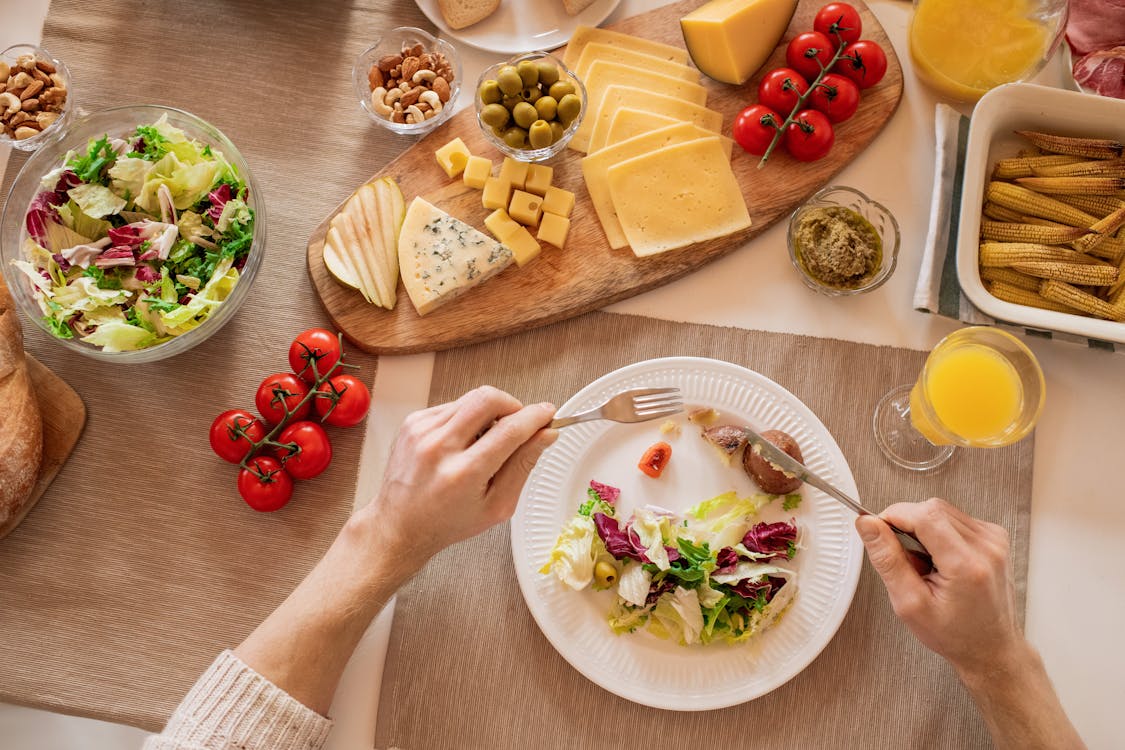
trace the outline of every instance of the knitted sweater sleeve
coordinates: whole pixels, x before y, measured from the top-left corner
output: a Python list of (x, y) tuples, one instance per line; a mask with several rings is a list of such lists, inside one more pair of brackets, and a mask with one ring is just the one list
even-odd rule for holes
[(142, 750), (321, 750), (326, 743), (331, 722), (299, 702), (251, 668), (229, 650), (223, 652), (196, 683), (178, 707), (161, 734), (148, 737)]

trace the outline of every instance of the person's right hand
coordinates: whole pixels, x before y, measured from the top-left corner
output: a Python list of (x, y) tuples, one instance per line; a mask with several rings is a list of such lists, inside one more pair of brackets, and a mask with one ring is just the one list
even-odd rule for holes
[[(922, 503), (901, 503), (890, 506), (879, 516), (859, 516), (855, 524), (875, 570), (883, 580), (895, 613), (924, 645), (950, 661), (959, 672), (983, 668), (1007, 657), (1024, 642), (1016, 619), (1013, 586), (1009, 569), (1009, 536), (1002, 527), (972, 518), (944, 500), (934, 498)], [(913, 532), (931, 553), (936, 570), (920, 576), (888, 525), (880, 517), (904, 530)]]

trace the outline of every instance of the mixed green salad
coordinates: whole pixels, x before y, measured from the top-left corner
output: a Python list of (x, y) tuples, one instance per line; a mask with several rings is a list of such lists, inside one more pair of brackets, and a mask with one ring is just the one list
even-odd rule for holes
[[(675, 640), (682, 645), (705, 644), (720, 640), (736, 644), (759, 634), (782, 617), (796, 594), (796, 571), (787, 566), (801, 548), (795, 521), (771, 523), (753, 521), (760, 510), (780, 496), (760, 494), (742, 498), (730, 491), (694, 506), (683, 516), (652, 506), (638, 508), (623, 524), (616, 514), (619, 489), (591, 480), (587, 498), (561, 532), (541, 574), (553, 574), (570, 589), (611, 589), (617, 594), (607, 620), (616, 634), (629, 633), (643, 627), (658, 637)], [(800, 494), (784, 496), (784, 508), (792, 509), (800, 502)]]
[(219, 150), (191, 138), (164, 117), (118, 138), (107, 135), (89, 142), (86, 153), (68, 152), (59, 166), (45, 175), (26, 215), (25, 260), (13, 261), (30, 279), (47, 328), (59, 339), (79, 339), (111, 353), (151, 347), (197, 328), (224, 302), (236, 285), (251, 249), (255, 216), (248, 202), (248, 185)]

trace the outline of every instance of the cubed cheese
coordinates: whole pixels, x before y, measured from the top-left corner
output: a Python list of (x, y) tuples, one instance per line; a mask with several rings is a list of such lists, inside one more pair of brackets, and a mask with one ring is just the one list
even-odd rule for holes
[(544, 213), (537, 234), (537, 239), (541, 242), (545, 242), (560, 249), (564, 247), (570, 224), (569, 219), (554, 214)]
[(533, 226), (537, 225), (543, 210), (541, 197), (521, 190), (514, 190), (508, 210), (509, 215), (517, 221), (526, 226)]
[(505, 179), (501, 177), (489, 177), (485, 183), (482, 194), (482, 204), (485, 209), (506, 209), (509, 203), (512, 188), (510, 183)]
[(485, 226), (493, 235), (498, 240), (503, 243), (513, 234), (521, 228), (521, 225), (511, 218), (504, 209), (497, 209), (490, 214), (484, 221)]
[(574, 193), (555, 186), (551, 186), (546, 190), (542, 204), (542, 208), (544, 212), (553, 214), (564, 217), (569, 217), (575, 204), (575, 197)]
[(526, 178), (522, 189), (527, 192), (542, 196), (551, 185), (553, 177), (553, 168), (545, 165), (537, 164), (529, 164)]
[(500, 170), (499, 176), (504, 179), (507, 179), (513, 188), (521, 190), (524, 189), (529, 164), (509, 157), (505, 157)]
[(525, 227), (519, 227), (517, 231), (513, 232), (506, 241), (505, 246), (510, 248), (517, 264), (522, 267), (538, 256), (541, 250), (540, 244)]
[(713, 0), (681, 18), (681, 26), (686, 46), (698, 68), (712, 79), (731, 84), (741, 84), (748, 80), (763, 64), (778, 45), (785, 33), (798, 4), (798, 0)]
[(460, 137), (457, 137), (437, 150), (435, 155), (439, 164), (451, 179), (462, 173), (469, 159), (472, 155)]
[(463, 174), (463, 181), (466, 186), (482, 190), (487, 180), (491, 176), (492, 162), (488, 159), (478, 156), (470, 156), (467, 161)]

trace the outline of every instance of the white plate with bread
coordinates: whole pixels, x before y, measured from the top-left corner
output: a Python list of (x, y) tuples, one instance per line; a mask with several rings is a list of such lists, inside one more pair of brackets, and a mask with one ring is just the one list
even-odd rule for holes
[(603, 22), (619, 4), (621, 0), (416, 0), (418, 7), (441, 31), (444, 36), (484, 50), (511, 55), (537, 50), (552, 50), (567, 43), (579, 25), (596, 26)]

